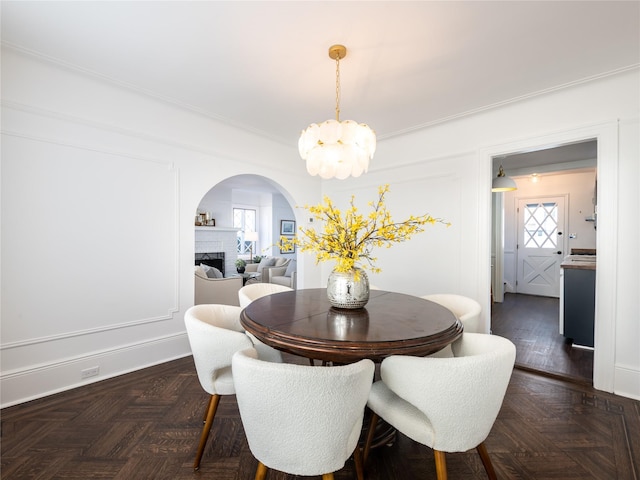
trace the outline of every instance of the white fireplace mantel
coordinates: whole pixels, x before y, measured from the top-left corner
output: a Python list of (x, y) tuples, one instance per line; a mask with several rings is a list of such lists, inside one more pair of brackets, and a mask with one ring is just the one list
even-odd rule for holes
[(226, 227), (200, 226), (195, 226), (195, 253), (225, 252), (225, 272), (231, 272), (235, 271), (235, 261), (237, 258), (237, 232), (241, 229)]
[(195, 230), (198, 231), (207, 231), (228, 232), (233, 232), (235, 233), (241, 230), (237, 228), (227, 227), (205, 226), (195, 226)]

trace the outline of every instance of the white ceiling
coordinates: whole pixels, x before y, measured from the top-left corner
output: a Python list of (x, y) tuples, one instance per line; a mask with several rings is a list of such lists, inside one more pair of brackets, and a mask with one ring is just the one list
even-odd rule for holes
[(348, 55), (341, 63), (341, 118), (371, 124), (380, 139), (588, 79), (639, 66), (640, 62), (640, 2), (634, 1), (496, 1), (322, 1), (178, 1), (170, 2), (148, 1), (56, 2), (2, 1), (2, 43), (108, 78), (139, 91), (185, 106), (295, 147), (299, 132), (309, 124), (335, 117), (335, 63), (327, 56), (328, 46), (340, 42), (348, 47)]

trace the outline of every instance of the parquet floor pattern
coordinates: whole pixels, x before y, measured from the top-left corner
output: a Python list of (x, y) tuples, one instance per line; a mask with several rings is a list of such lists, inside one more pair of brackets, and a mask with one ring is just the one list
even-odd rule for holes
[(544, 373), (592, 385), (594, 351), (572, 347), (559, 332), (559, 298), (554, 298), (520, 294), (506, 293), (502, 303), (492, 304), (491, 320), (493, 333), (510, 339), (516, 346), (516, 367)]
[[(1, 479), (62, 479), (175, 480), (186, 479), (249, 480), (254, 478), (256, 462), (248, 449), (234, 396), (223, 397), (199, 472), (193, 472), (192, 465), (207, 397), (199, 385), (191, 356), (143, 370), (9, 408), (1, 412)], [(523, 371), (515, 370), (500, 414), (486, 443), (499, 477), (503, 479), (557, 479), (640, 480), (640, 402), (596, 391), (586, 385), (564, 382)], [(372, 480), (436, 479), (433, 456), (430, 450), (399, 434), (394, 443), (374, 450), (367, 465), (367, 479)], [(479, 457), (474, 451), (447, 455), (449, 478), (463, 480), (486, 479)], [(336, 475), (336, 480), (355, 479), (354, 463), (350, 461)], [(270, 470), (268, 480), (291, 480), (301, 478)]]

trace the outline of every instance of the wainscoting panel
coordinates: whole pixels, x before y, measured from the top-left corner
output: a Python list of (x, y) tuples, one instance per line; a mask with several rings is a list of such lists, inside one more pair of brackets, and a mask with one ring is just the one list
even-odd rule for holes
[[(55, 131), (46, 136), (4, 131), (3, 136), (3, 205), (11, 205), (11, 209), (3, 209), (2, 268), (2, 342), (0, 346), (2, 365), (2, 405), (11, 404), (133, 369), (189, 353), (188, 343), (183, 339), (167, 341), (159, 341), (162, 349), (149, 354), (155, 338), (174, 335), (182, 326), (179, 310), (179, 248), (178, 233), (179, 175), (172, 163), (85, 145), (56, 139)], [(100, 366), (98, 375), (82, 379), (80, 370)]]

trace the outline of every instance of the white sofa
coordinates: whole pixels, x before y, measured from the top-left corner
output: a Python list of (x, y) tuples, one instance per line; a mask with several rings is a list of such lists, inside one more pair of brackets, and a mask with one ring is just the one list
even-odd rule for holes
[(195, 292), (194, 305), (207, 304), (222, 304), (239, 306), (238, 292), (243, 285), (243, 281), (241, 277), (217, 278), (208, 278), (202, 267), (196, 265), (195, 270)]
[(268, 283), (269, 271), (274, 268), (282, 267), (286, 267), (292, 259), (281, 257), (264, 257), (260, 263), (253, 263), (245, 265), (245, 273), (253, 273), (258, 274), (254, 277), (249, 279), (246, 283)]

